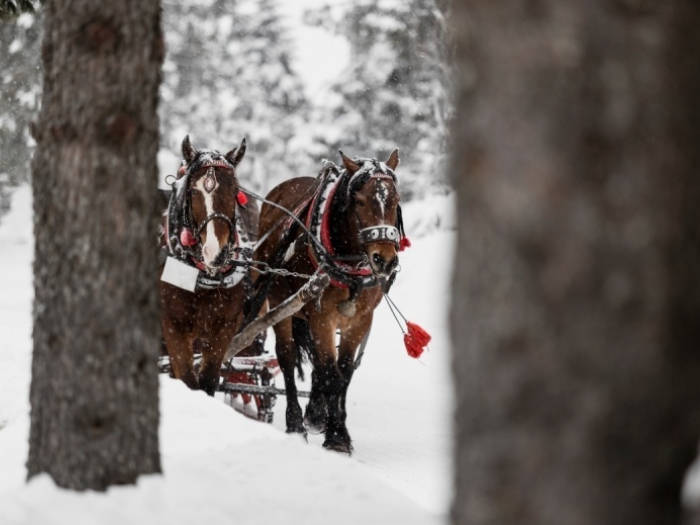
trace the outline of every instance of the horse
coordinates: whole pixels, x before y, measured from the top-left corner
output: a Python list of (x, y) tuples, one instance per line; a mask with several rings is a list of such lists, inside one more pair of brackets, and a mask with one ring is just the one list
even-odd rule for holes
[[(312, 274), (319, 266), (331, 276), (331, 284), (317, 301), (308, 304), (294, 316), (283, 320), (273, 327), (276, 338), (276, 352), (284, 378), (287, 398), (286, 421), (287, 432), (307, 435), (307, 431), (325, 433), (323, 447), (348, 454), (352, 453), (352, 441), (346, 426), (346, 395), (354, 371), (357, 348), (369, 333), (375, 308), (393, 281), (398, 265), (398, 252), (404, 235), (395, 170), (399, 163), (398, 150), (394, 150), (385, 163), (371, 159), (346, 157), (341, 151), (342, 168), (326, 161), (318, 177), (300, 177), (287, 180), (270, 191), (261, 208), (258, 236), (261, 242), (255, 253), (255, 259), (301, 274)], [(304, 279), (295, 275), (268, 275), (265, 284), (256, 283), (258, 290), (264, 290), (271, 309), (303, 285)], [(313, 367), (310, 398), (303, 417), (297, 394), (294, 369), (301, 369), (301, 350), (309, 356)], [(297, 220), (287, 217), (278, 206), (291, 210)], [(306, 228), (301, 228), (297, 221), (305, 219)], [(341, 335), (336, 347), (336, 332)]]
[[(165, 245), (168, 256), (160, 283), (162, 334), (170, 361), (172, 375), (194, 389), (201, 389), (213, 396), (218, 385), (222, 360), (231, 340), (242, 324), (245, 300), (248, 293), (246, 283), (252, 283), (245, 263), (252, 255), (258, 216), (257, 206), (240, 192), (236, 169), (245, 155), (246, 143), (244, 138), (239, 146), (224, 154), (214, 150), (197, 150), (186, 135), (181, 147), (184, 160), (173, 186), (166, 216)], [(193, 360), (195, 350), (202, 352), (201, 366), (196, 371)]]

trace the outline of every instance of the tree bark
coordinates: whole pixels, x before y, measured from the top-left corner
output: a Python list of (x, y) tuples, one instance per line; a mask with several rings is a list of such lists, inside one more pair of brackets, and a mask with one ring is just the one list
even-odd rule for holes
[(46, 471), (62, 488), (102, 490), (112, 484), (134, 483), (139, 474), (161, 472), (158, 445), (158, 380), (156, 362), (160, 344), (157, 285), (158, 273), (156, 233), (158, 224), (156, 155), (158, 144), (157, 98), (163, 52), (159, 1), (129, 0), (96, 3), (85, 0), (50, 0), (45, 3), (45, 28), (43, 45), (44, 87), (42, 111), (34, 130), (37, 146), (33, 164), (35, 259), (34, 347), (31, 390), (31, 421), (28, 478)]
[(453, 360), (456, 394), (455, 493), (452, 522), (474, 524), (668, 524), (681, 522), (680, 491), (686, 469), (695, 456), (700, 427), (700, 322), (700, 189), (698, 139), (700, 76), (700, 6), (692, 2), (538, 0), (502, 2), (455, 2), (453, 18), (457, 37), (458, 85), (452, 170), (457, 188), (459, 232), (452, 305)]

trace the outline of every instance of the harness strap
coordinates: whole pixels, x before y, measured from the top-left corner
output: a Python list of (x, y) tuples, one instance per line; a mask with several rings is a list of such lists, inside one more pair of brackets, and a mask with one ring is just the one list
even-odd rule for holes
[[(321, 174), (322, 181), (312, 201), (307, 214), (306, 223), (313, 237), (319, 239), (325, 251), (329, 254), (333, 264), (327, 265), (325, 269), (331, 278), (331, 285), (340, 288), (350, 288), (353, 297), (363, 288), (377, 285), (377, 280), (370, 267), (366, 264), (364, 256), (360, 258), (360, 264), (353, 266), (342, 261), (343, 258), (336, 257), (330, 234), (330, 228), (331, 208), (334, 197), (339, 188), (343, 185), (344, 177), (347, 177), (347, 170), (339, 171), (335, 165), (328, 162)], [(322, 262), (321, 255), (314, 245), (310, 243), (307, 248), (309, 257), (316, 270)]]

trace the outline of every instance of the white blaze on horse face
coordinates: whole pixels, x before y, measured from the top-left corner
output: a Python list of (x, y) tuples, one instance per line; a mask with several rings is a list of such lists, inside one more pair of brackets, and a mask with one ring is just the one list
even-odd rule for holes
[(389, 189), (384, 181), (379, 181), (376, 186), (375, 200), (378, 202), (381, 212), (381, 217), (382, 221), (384, 220), (386, 208), (386, 204), (389, 194)]
[[(206, 241), (202, 248), (202, 252), (203, 260), (205, 265), (211, 267), (213, 262), (219, 254), (222, 248), (215, 233), (214, 225), (214, 221), (209, 221), (206, 226)], [(207, 191), (204, 186), (204, 182), (207, 177), (202, 177), (195, 183), (195, 188), (200, 192), (204, 199), (205, 203), (206, 216), (208, 217), (214, 213), (213, 197), (215, 190)]]

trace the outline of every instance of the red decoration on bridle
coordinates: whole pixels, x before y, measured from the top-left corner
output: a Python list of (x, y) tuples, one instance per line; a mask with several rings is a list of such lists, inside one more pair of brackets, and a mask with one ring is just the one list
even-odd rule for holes
[(195, 246), (197, 243), (197, 241), (191, 230), (188, 228), (183, 228), (180, 233), (180, 242), (182, 246), (189, 247)]
[(244, 206), (248, 203), (248, 198), (244, 192), (240, 190), (237, 194), (237, 201), (239, 205)]
[(405, 236), (400, 239), (399, 244), (399, 252), (403, 251), (407, 248), (412, 246), (412, 244), (409, 238)]

